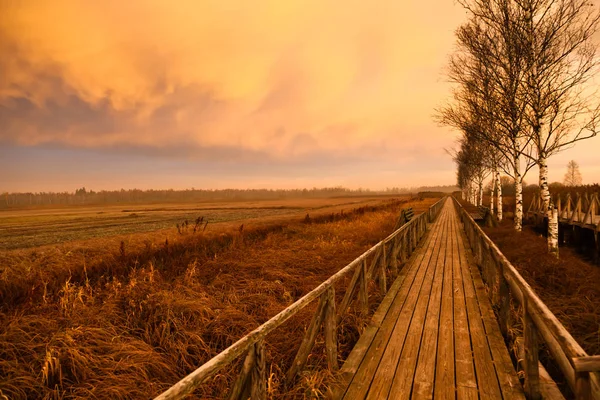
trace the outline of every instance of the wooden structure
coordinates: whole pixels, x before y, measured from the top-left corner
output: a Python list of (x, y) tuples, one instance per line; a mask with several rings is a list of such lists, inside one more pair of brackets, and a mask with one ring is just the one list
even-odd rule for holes
[[(547, 398), (555, 398), (558, 394), (551, 379), (539, 361), (540, 338), (543, 342), (558, 366), (566, 381), (578, 399), (600, 399), (600, 356), (589, 356), (536, 294), (530, 286), (464, 209), (457, 203), (462, 221), (477, 264), (481, 270), (483, 280), (487, 287), (493, 304), (498, 311), (498, 321), (502, 332), (506, 334), (513, 324), (511, 316), (511, 306), (518, 306), (523, 327), (523, 338), (517, 341), (522, 355), (521, 363), (525, 374), (525, 385), (526, 393), (530, 399)], [(588, 367), (583, 367), (584, 361)]]
[[(569, 192), (564, 196), (556, 195), (552, 197), (552, 202), (558, 211), (559, 233), (559, 241), (564, 242), (570, 242), (579, 243), (583, 229), (593, 234), (595, 247), (595, 257), (597, 261), (600, 260), (600, 201), (598, 193), (588, 194), (587, 192), (583, 194), (577, 192), (574, 199)], [(529, 206), (526, 215), (528, 219), (537, 225), (542, 225), (547, 217), (540, 194), (536, 194)]]
[[(559, 223), (577, 226), (587, 229), (590, 229), (596, 232), (600, 232), (600, 201), (597, 193), (589, 194), (587, 192), (583, 194), (577, 192), (574, 200), (569, 192), (563, 201), (563, 196), (558, 195), (552, 196), (552, 203), (558, 209), (559, 219)], [(539, 193), (534, 196), (534, 197), (528, 208), (527, 217), (538, 222), (542, 220), (546, 217), (546, 213), (543, 209), (543, 202)]]
[(383, 399), (434, 398), (439, 399), (469, 398), (501, 399), (505, 398), (524, 399), (524, 393), (513, 366), (484, 287), (478, 268), (474, 265), (466, 238), (452, 201), (448, 199), (430, 233), (405, 267), (382, 303), (341, 370), (342, 385), (333, 389), (333, 399)]
[[(264, 342), (268, 334), (279, 327), (300, 311), (314, 302), (318, 302), (316, 311), (309, 326), (301, 340), (301, 344), (292, 366), (287, 373), (287, 379), (290, 383), (303, 368), (314, 346), (316, 337), (323, 325), (324, 329), (329, 368), (335, 371), (339, 369), (337, 350), (337, 331), (336, 326), (338, 318), (356, 303), (364, 313), (368, 313), (369, 295), (367, 288), (370, 280), (375, 280), (379, 289), (383, 294), (388, 291), (387, 277), (394, 279), (398, 276), (398, 261), (407, 261), (426, 232), (428, 223), (433, 221), (444, 203), (443, 198), (432, 206), (425, 212), (415, 217), (364, 253), (313, 290), (188, 375), (155, 399), (179, 399), (184, 397), (221, 370), (231, 365), (241, 356), (246, 355), (238, 378), (229, 395), (229, 399), (266, 399), (266, 361), (264, 355)], [(334, 285), (350, 277), (349, 285), (340, 304), (335, 304)], [(357, 296), (359, 301), (351, 302)]]
[[(306, 295), (200, 367), (162, 394), (157, 399), (181, 399), (210, 378), (245, 355), (239, 376), (228, 395), (230, 399), (265, 399), (267, 372), (264, 345), (267, 335), (308, 305), (318, 302), (313, 318), (305, 332), (295, 359), (286, 377), (289, 384), (304, 367), (319, 333), (323, 329), (328, 368), (340, 377), (328, 395), (334, 398), (481, 398), (552, 398), (563, 398), (555, 384), (539, 361), (540, 339), (545, 344), (578, 399), (600, 399), (600, 356), (588, 356), (459, 203), (446, 198), (436, 203), (426, 212), (415, 217)], [(337, 323), (340, 317), (356, 304), (364, 314), (368, 312), (369, 294), (367, 287), (371, 279), (385, 296), (353, 350), (340, 368), (337, 350)], [(524, 389), (518, 379), (502, 336), (515, 329), (516, 317), (523, 321), (523, 334), (515, 343), (521, 354), (519, 361), (525, 376)], [(336, 303), (334, 283), (349, 282), (341, 302)], [(388, 287), (387, 280), (390, 276), (393, 283)], [(401, 270), (398, 261), (404, 262)]]

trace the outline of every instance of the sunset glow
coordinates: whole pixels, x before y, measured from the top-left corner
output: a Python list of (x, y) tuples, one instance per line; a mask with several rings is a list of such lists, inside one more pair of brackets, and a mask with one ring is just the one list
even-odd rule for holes
[[(443, 149), (452, 146), (456, 134), (434, 124), (433, 111), (448, 97), (450, 88), (443, 73), (455, 39), (453, 33), (464, 17), (464, 11), (452, 2), (354, 1), (347, 2), (302, 0), (249, 2), (245, 1), (172, 1), (127, 2), (111, 1), (93, 2), (37, 1), (3, 2), (0, 8), (0, 191), (72, 190), (83, 185), (97, 189), (142, 188), (304, 187), (341, 185), (353, 188), (452, 184), (455, 180), (455, 167)], [(595, 138), (550, 160), (551, 180), (561, 180), (568, 160), (577, 159), (585, 182), (600, 181), (600, 140)], [(527, 181), (537, 181), (534, 171)]]

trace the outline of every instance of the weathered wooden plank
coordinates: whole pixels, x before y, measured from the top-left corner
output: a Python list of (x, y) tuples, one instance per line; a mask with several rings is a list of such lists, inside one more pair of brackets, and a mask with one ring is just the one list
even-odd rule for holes
[(478, 399), (477, 383), (470, 336), (465, 294), (461, 266), (461, 253), (462, 249), (459, 246), (460, 235), (458, 233), (453, 239), (453, 271), (454, 279), (453, 283), (454, 291), (454, 329), (455, 351), (455, 363), (457, 395), (457, 399)]
[(491, 307), (490, 301), (485, 289), (483, 281), (478, 269), (475, 265), (471, 264), (470, 269), (482, 319), (498, 380), (504, 399), (525, 399), (524, 391), (518, 379), (508, 352), (500, 331), (498, 323)]
[(461, 258), (460, 262), (467, 309), (467, 314), (477, 380), (480, 396), (484, 398), (491, 398), (502, 399), (501, 393), (489, 346), (486, 337), (482, 319), (472, 277), (470, 271), (470, 265), (474, 263), (469, 258), (467, 245), (463, 236), (459, 236), (458, 244)]
[[(403, 309), (398, 318), (388, 344), (384, 351), (367, 396), (367, 399), (375, 399), (386, 398), (391, 390), (398, 399), (410, 393), (416, 365), (421, 335), (423, 330), (426, 312), (435, 272), (443, 238), (443, 233), (433, 250), (432, 255), (427, 264), (422, 264), (421, 269), (428, 269), (421, 287), (414, 286), (409, 293), (407, 300), (407, 307)], [(446, 208), (441, 213), (439, 224), (443, 227), (447, 220)], [(402, 372), (396, 374), (397, 369)], [(443, 232), (443, 228), (437, 228)]]
[(453, 275), (454, 263), (458, 263), (457, 256), (457, 251), (455, 243), (458, 227), (458, 222), (455, 218), (452, 222), (452, 228), (447, 236), (446, 253), (444, 268), (444, 275), (442, 293), (442, 297), (439, 334), (433, 397), (437, 399), (454, 399), (456, 394), (455, 375), (454, 323), (454, 304)]
[[(410, 286), (415, 278), (418, 270), (418, 260), (423, 257), (425, 253), (424, 248), (420, 252), (415, 253), (415, 257), (407, 264), (393, 284), (388, 293), (374, 314), (370, 323), (362, 333), (358, 341), (340, 370), (339, 379), (340, 383), (332, 389), (331, 398), (336, 399), (341, 398), (345, 393), (352, 380), (373, 340), (378, 332), (381, 324), (388, 313), (393, 303), (401, 300), (402, 296), (398, 294), (399, 289), (405, 285)], [(364, 263), (364, 271), (368, 267)]]
[[(438, 349), (438, 338), (440, 331), (440, 320), (444, 275), (448, 253), (447, 248), (453, 226), (449, 220), (444, 228), (443, 239), (436, 263), (435, 274), (427, 308), (426, 317), (421, 338), (416, 369), (412, 384), (412, 397), (416, 399), (432, 398), (433, 394), (436, 372), (436, 361)], [(447, 389), (454, 390), (453, 385)], [(442, 330), (447, 329), (442, 326)]]
[[(383, 352), (390, 338), (390, 334), (394, 327), (393, 323), (386, 322), (386, 325), (381, 327), (375, 334), (370, 343), (362, 342), (363, 346), (367, 345), (367, 350), (363, 347), (357, 349), (358, 343), (353, 353), (357, 350), (364, 352), (368, 351), (370, 356), (360, 358), (359, 365), (354, 364), (350, 367), (356, 371), (353, 377), (351, 384), (345, 394), (345, 398), (351, 399), (362, 398), (366, 395), (370, 385), (373, 373), (379, 362)], [(419, 268), (424, 260), (429, 261), (433, 252), (434, 244), (439, 240), (440, 232), (434, 229), (431, 236), (427, 237), (422, 248), (418, 249), (411, 259), (411, 275), (406, 277), (398, 293), (395, 298), (389, 313), (395, 321), (402, 310), (410, 310), (416, 301), (416, 296), (412, 297), (408, 300), (408, 294), (412, 286), (420, 286), (425, 276), (426, 268)]]

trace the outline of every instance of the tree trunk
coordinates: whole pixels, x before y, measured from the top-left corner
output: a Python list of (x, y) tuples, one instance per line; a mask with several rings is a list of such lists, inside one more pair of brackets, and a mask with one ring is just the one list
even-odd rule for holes
[(514, 229), (519, 232), (522, 231), (523, 210), (522, 187), (522, 176), (520, 170), (520, 157), (516, 156), (513, 163), (514, 173), (515, 195), (515, 202), (514, 225)]
[(495, 177), (496, 173), (494, 170), (492, 173), (492, 177), (490, 195), (490, 214), (494, 215), (494, 202), (495, 182)]
[(558, 230), (558, 225), (559, 227), (558, 218), (558, 209), (553, 207), (548, 213), (548, 251), (552, 254), (557, 258), (559, 257)]
[(503, 217), (503, 212), (502, 193), (502, 189), (500, 175), (499, 171), (496, 168), (495, 178), (496, 182), (497, 198), (496, 196), (497, 205), (496, 203), (497, 214), (497, 218), (499, 222), (502, 221)]
[(546, 214), (550, 217), (550, 195), (548, 183), (548, 171), (547, 158), (545, 153), (541, 152), (538, 158), (539, 172), (539, 183), (541, 195), (543, 203), (543, 209)]

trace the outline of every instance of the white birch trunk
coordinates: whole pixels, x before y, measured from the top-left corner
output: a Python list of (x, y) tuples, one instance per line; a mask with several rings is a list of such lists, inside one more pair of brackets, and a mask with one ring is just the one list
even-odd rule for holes
[(478, 206), (482, 206), (483, 204), (483, 193), (484, 195), (483, 186), (483, 179), (480, 179), (478, 183), (479, 192)]
[(548, 213), (548, 250), (550, 254), (553, 254), (557, 259), (559, 256), (558, 231), (558, 209), (553, 207)]
[(539, 169), (539, 183), (541, 195), (543, 203), (543, 209), (546, 214), (550, 217), (550, 201), (551, 203), (548, 181), (548, 171), (547, 158), (544, 152), (541, 152), (538, 159)]
[(497, 218), (499, 222), (501, 222), (503, 218), (502, 188), (501, 183), (500, 174), (498, 170), (496, 170), (495, 177), (496, 182), (497, 198), (496, 196), (497, 204)]
[(520, 156), (515, 156), (513, 165), (514, 171), (515, 195), (515, 202), (514, 225), (514, 229), (519, 232), (522, 231), (523, 211), (522, 186), (522, 178), (520, 170)]

